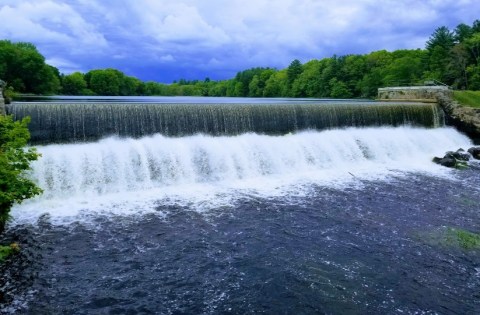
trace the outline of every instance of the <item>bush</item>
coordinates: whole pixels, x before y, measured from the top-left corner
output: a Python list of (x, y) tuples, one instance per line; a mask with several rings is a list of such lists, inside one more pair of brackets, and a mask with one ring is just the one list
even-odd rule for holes
[(0, 116), (0, 233), (3, 231), (5, 224), (9, 218), (9, 213), (11, 208), (15, 202), (20, 203), (24, 200), (32, 197), (41, 193), (42, 191), (36, 184), (26, 177), (26, 173), (30, 168), (30, 162), (38, 159), (39, 155), (34, 148), (25, 148), (30, 137), (27, 126), (31, 118), (27, 117), (20, 121), (13, 121), (12, 116)]

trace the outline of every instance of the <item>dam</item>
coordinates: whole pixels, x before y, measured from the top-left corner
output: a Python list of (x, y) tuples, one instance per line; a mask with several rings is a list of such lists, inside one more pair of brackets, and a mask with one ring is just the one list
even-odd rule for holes
[(351, 127), (398, 126), (405, 125), (429, 127), (439, 127), (445, 122), (441, 109), (435, 103), (427, 103), (399, 101), (395, 103), (390, 102), (358, 101), (351, 100), (337, 101), (328, 100), (286, 101), (269, 100), (262, 103), (241, 103), (240, 99), (232, 103), (202, 103), (202, 99), (197, 99), (197, 103), (138, 103), (92, 102), (16, 102), (6, 107), (6, 111), (18, 120), (29, 115), (32, 119), (29, 126), (32, 143), (66, 143), (91, 141), (110, 136), (129, 137), (137, 138), (157, 134), (172, 137), (179, 137), (200, 134), (219, 136), (223, 135), (232, 136), (249, 132), (268, 135), (279, 135), (297, 132), (304, 130), (322, 130)]

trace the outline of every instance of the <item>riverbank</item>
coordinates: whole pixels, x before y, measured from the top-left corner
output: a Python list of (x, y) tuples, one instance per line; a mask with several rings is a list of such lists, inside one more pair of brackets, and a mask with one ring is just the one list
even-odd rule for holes
[(458, 97), (463, 94), (460, 92), (456, 92), (451, 96), (442, 94), (438, 94), (437, 99), (439, 104), (446, 114), (446, 123), (449, 125), (455, 126), (458, 130), (468, 135), (476, 145), (480, 144), (480, 103), (478, 108), (471, 105), (476, 103), (459, 103), (456, 99), (465, 100), (474, 100), (474, 98)]
[(454, 96), (454, 100), (458, 102), (463, 106), (471, 107), (476, 108), (480, 108), (480, 91), (454, 91), (453, 98)]

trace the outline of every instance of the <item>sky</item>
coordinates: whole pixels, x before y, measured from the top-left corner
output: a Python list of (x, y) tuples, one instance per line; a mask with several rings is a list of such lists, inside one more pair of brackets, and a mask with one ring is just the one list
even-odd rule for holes
[(294, 59), (299, 59), (302, 63), (335, 55), (362, 54), (384, 49), (388, 50), (424, 48), (427, 40), (437, 27), (446, 26), (453, 30), (460, 23), (471, 25), (475, 19), (480, 19), (480, 2), (476, 0), (305, 0), (63, 0), (0, 0), (0, 39), (33, 43), (45, 58), (47, 63), (56, 67), (65, 75), (79, 70), (84, 73), (93, 69), (114, 68), (143, 81), (154, 81), (168, 83), (181, 79), (205, 79), (220, 80), (233, 78), (237, 72), (256, 67), (286, 68)]

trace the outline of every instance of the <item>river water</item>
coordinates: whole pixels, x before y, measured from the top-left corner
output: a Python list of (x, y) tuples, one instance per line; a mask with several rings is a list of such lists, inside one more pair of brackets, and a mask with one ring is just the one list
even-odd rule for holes
[(461, 147), (467, 149), (471, 144), (469, 139), (452, 128), (393, 127), (383, 126), (301, 131), (285, 135), (264, 135), (249, 133), (232, 136), (193, 135), (173, 138), (158, 134), (134, 139), (111, 137), (93, 142), (70, 144), (50, 144), (37, 146), (43, 157), (34, 164), (30, 175), (45, 191), (43, 195), (13, 208), (11, 221), (2, 240), (18, 242), (22, 248), (20, 255), (2, 267), (0, 313), (9, 314), (366, 314), (478, 314), (480, 310), (480, 251), (463, 249), (450, 238), (451, 227), (480, 232), (480, 165), (474, 162), (469, 170), (448, 170), (432, 163), (430, 158)]

